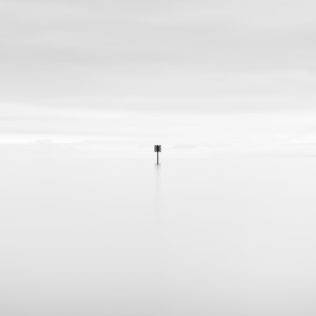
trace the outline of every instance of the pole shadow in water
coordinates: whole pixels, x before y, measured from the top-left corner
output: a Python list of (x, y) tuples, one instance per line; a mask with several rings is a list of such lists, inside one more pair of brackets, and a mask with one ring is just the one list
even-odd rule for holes
[(155, 167), (154, 178), (155, 176), (154, 182), (155, 180), (154, 186), (155, 184), (154, 193), (154, 213), (155, 217), (160, 218), (161, 216), (161, 176), (162, 168), (161, 164), (156, 164)]

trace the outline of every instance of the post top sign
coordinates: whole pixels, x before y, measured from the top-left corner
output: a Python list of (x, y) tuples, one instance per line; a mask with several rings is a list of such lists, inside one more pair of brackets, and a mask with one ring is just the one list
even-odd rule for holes
[(157, 152), (161, 152), (161, 145), (154, 145), (154, 151)]

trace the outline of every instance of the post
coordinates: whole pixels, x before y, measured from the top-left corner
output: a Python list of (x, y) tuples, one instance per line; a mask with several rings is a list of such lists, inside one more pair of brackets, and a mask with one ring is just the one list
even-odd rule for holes
[(157, 165), (159, 165), (159, 154), (161, 151), (161, 145), (154, 145), (154, 152), (156, 152), (157, 156)]

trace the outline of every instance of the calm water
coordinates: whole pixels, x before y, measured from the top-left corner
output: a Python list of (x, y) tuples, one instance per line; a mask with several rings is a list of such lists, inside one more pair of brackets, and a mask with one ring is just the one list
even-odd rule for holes
[(232, 316), (237, 315), (316, 315), (316, 271), (316, 194), (316, 160), (311, 156), (272, 156), (236, 154), (217, 154), (206, 159), (165, 159), (158, 169), (154, 164), (154, 159), (109, 159), (101, 153), (69, 152), (60, 151), (52, 152), (7, 150), (1, 155), (0, 244), (1, 267), (0, 274), (0, 314), (5, 316), (64, 315), (157, 315), (161, 316), (190, 315)]

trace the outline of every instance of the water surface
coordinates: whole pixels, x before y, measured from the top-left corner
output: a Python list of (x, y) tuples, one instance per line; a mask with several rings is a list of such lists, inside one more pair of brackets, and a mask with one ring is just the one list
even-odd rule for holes
[(164, 158), (160, 167), (155, 166), (154, 159), (138, 159), (108, 158), (105, 154), (58, 150), (45, 151), (16, 147), (2, 151), (1, 166), (0, 233), (1, 265), (0, 278), (1, 316), (40, 315), (216, 315), (220, 316), (251, 315), (316, 315), (314, 299), (316, 291), (316, 252), (316, 199), (314, 191), (316, 184), (316, 162), (312, 156), (224, 154), (215, 154), (207, 158), (175, 159)]

